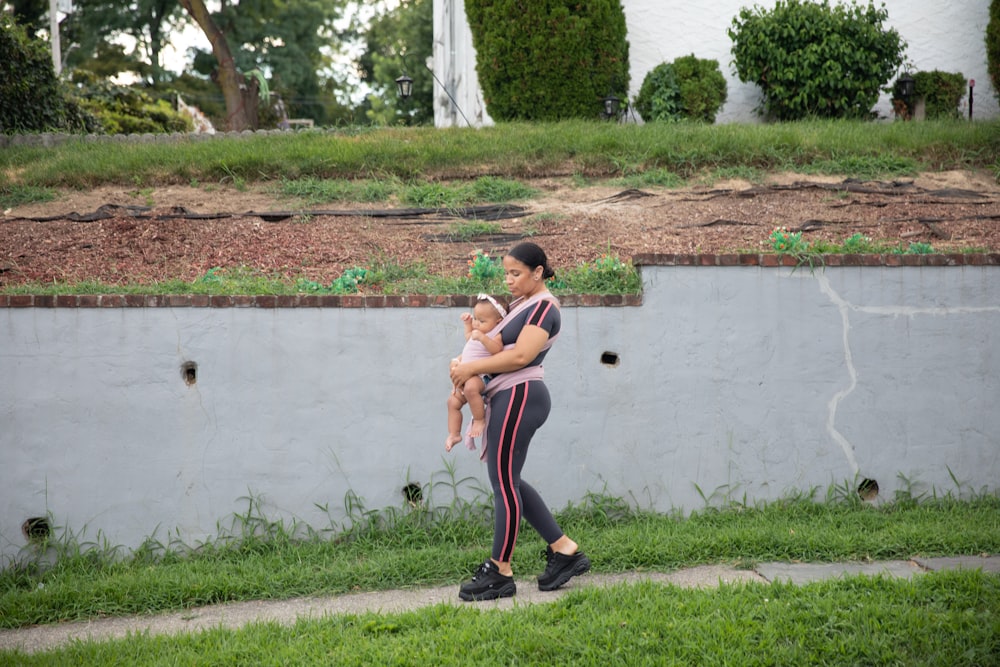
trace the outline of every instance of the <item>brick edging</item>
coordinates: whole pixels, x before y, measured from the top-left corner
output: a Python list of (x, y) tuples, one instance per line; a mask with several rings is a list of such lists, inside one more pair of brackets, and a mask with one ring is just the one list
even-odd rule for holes
[[(123, 295), (119, 294), (55, 295), (0, 295), (0, 308), (170, 308), (191, 307), (214, 308), (376, 308), (471, 307), (475, 301), (475, 295), (279, 295), (232, 296), (228, 295)], [(616, 295), (604, 295), (575, 294), (558, 296), (563, 307), (613, 307), (638, 306), (642, 304), (642, 294)]]
[[(894, 267), (906, 266), (910, 267), (995, 266), (1000, 265), (1000, 253), (960, 253), (904, 254), (829, 254), (812, 256), (813, 267), (847, 267), (852, 266), (871, 267), (875, 266)], [(633, 264), (637, 266), (733, 266), (794, 267), (804, 264), (794, 256), (769, 253), (751, 254), (683, 254), (645, 253), (633, 256)]]
[[(472, 307), (474, 295), (244, 295), (205, 295), (201, 294), (161, 295), (116, 294), (54, 295), (0, 295), (0, 308), (167, 308), (190, 307), (215, 308), (374, 308)], [(1000, 253), (952, 253), (948, 254), (821, 255), (814, 258), (814, 268), (829, 267), (923, 267), (1000, 266)], [(800, 262), (791, 256), (771, 254), (672, 254), (649, 253), (633, 256), (635, 266), (732, 266), (791, 267), (800, 266)], [(642, 305), (642, 294), (614, 295), (572, 294), (558, 297), (564, 307), (622, 307)]]

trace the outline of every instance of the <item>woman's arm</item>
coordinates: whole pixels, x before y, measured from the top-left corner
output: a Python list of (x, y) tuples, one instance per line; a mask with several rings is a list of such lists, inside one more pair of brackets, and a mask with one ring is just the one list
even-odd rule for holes
[(549, 334), (545, 329), (534, 325), (525, 325), (521, 331), (512, 348), (503, 350), (487, 358), (474, 360), (451, 366), (451, 380), (457, 385), (463, 385), (472, 375), (505, 373), (523, 368), (536, 358), (548, 340)]

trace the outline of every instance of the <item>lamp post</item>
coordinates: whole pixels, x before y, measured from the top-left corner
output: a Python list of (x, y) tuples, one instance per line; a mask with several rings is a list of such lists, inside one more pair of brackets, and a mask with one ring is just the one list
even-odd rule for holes
[(907, 110), (907, 115), (912, 118), (911, 100), (915, 92), (915, 79), (906, 71), (903, 76), (899, 78), (898, 82), (900, 86), (901, 94)]
[(413, 84), (413, 79), (407, 75), (405, 72), (395, 80), (399, 97), (406, 101), (412, 94)]
[(603, 99), (604, 110), (603, 115), (606, 120), (610, 120), (618, 117), (621, 101), (621, 99), (614, 95), (614, 93), (609, 91), (609, 92)]

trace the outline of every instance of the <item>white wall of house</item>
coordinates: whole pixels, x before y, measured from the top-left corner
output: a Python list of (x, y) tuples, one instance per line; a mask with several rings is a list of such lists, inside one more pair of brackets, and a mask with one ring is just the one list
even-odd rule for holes
[[(630, 44), (631, 84), (629, 95), (633, 100), (647, 73), (657, 65), (692, 53), (698, 57), (717, 60), (728, 84), (728, 100), (716, 120), (721, 123), (758, 121), (755, 110), (761, 100), (757, 85), (739, 82), (732, 65), (731, 41), (726, 31), (742, 7), (774, 7), (774, 1), (751, 2), (747, 0), (707, 0), (701, 3), (681, 2), (677, 0), (623, 0)], [(1000, 116), (1000, 108), (987, 74), (985, 40), (989, 3), (985, 0), (956, 0), (945, 5), (938, 0), (885, 0), (889, 26), (896, 29), (907, 44), (906, 57), (913, 70), (959, 72), (976, 82), (973, 99), (973, 117), (978, 120)], [(434, 0), (435, 36), (433, 69), (437, 77), (455, 98), (454, 103), (436, 83), (435, 124), (440, 127), (464, 125), (465, 121), (454, 108), (456, 102), (473, 126), (492, 124), (485, 109), (475, 70), (474, 51), (462, 0)], [(874, 109), (881, 118), (892, 118), (889, 97), (884, 94)], [(969, 100), (966, 94), (961, 103), (962, 114), (967, 117)]]

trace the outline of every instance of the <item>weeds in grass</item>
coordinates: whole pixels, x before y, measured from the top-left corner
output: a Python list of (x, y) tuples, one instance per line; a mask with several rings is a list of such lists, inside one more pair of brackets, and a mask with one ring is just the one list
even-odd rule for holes
[(493, 222), (474, 220), (464, 220), (450, 225), (448, 231), (449, 236), (460, 241), (470, 241), (478, 237), (502, 233), (502, 227), (499, 223)]
[[(468, 569), (488, 551), (492, 533), (492, 505), (489, 492), (476, 477), (459, 478), (449, 465), (423, 485), (416, 484), (418, 501), (400, 496), (400, 505), (374, 510), (350, 490), (344, 494), (342, 520), (320, 505), (330, 518), (327, 526), (314, 527), (297, 520), (268, 515), (266, 498), (251, 492), (241, 499), (245, 509), (216, 524), (216, 537), (188, 546), (175, 533), (164, 541), (151, 536), (130, 555), (100, 534), (93, 541), (62, 527), (0, 572), (0, 623), (2, 627), (174, 609), (227, 600), (274, 598), (452, 582), (465, 576)], [(579, 505), (570, 505), (555, 514), (561, 526), (588, 550), (597, 571), (666, 570), (703, 563), (862, 560), (997, 552), (1000, 548), (996, 519), (1000, 514), (1000, 497), (995, 493), (975, 494), (958, 483), (954, 492), (918, 492), (910, 480), (892, 503), (874, 504), (859, 501), (856, 480), (827, 491), (827, 501), (816, 503), (817, 489), (793, 493), (778, 501), (749, 504), (745, 498), (735, 501), (730, 489), (720, 489), (706, 497), (706, 507), (684, 516), (679, 512), (662, 513), (641, 509), (608, 493), (589, 493)], [(536, 554), (544, 545), (526, 528), (513, 564), (522, 577), (541, 570)]]
[(631, 261), (623, 261), (615, 253), (605, 253), (592, 262), (579, 265), (570, 269), (559, 276), (564, 283), (557, 288), (580, 293), (611, 293), (620, 294), (639, 293), (641, 289), (641, 279)]
[(11, 185), (0, 186), (0, 210), (36, 203), (52, 202), (55, 198), (55, 193), (51, 188), (22, 185)]

